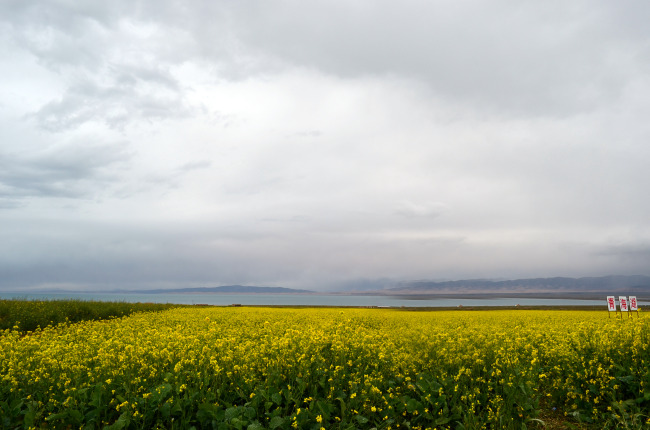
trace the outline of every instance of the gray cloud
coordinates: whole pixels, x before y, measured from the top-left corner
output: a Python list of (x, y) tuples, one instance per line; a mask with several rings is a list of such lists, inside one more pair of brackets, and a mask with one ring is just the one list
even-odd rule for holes
[(640, 16), (650, 16), (650, 7), (642, 2), (628, 2), (624, 7), (605, 2), (574, 3), (552, 2), (513, 5), (507, 2), (438, 3), (406, 2), (363, 2), (352, 4), (345, 2), (292, 5), (264, 4), (239, 4), (231, 9), (230, 18), (236, 22), (236, 37), (252, 52), (271, 53), (286, 62), (318, 69), (345, 76), (388, 74), (404, 75), (425, 81), (434, 94), (455, 101), (478, 103), (480, 108), (549, 115), (563, 115), (592, 109), (596, 105), (615, 101), (625, 88), (632, 73), (648, 69), (647, 29)]
[(416, 203), (408, 201), (401, 204), (396, 211), (397, 214), (403, 216), (411, 218), (416, 217), (435, 218), (439, 216), (448, 209), (444, 203), (438, 202), (434, 202)]
[(635, 261), (647, 261), (650, 257), (650, 243), (646, 241), (630, 241), (622, 243), (605, 245), (600, 247), (594, 251), (595, 254), (600, 256), (615, 257), (623, 261), (629, 262), (630, 260)]
[(650, 7), (642, 2), (627, 2), (625, 6), (608, 2), (523, 4), (498, 3), (412, 3), (335, 2), (294, 5), (271, 3), (216, 3), (194, 2), (181, 9), (170, 2), (147, 3), (111, 2), (111, 6), (83, 6), (59, 3), (10, 2), (4, 6), (7, 26), (16, 43), (30, 51), (44, 65), (64, 75), (75, 76), (62, 96), (42, 106), (34, 115), (45, 128), (59, 130), (93, 120), (102, 120), (113, 127), (122, 127), (128, 122), (192, 115), (193, 106), (187, 101), (187, 90), (169, 70), (187, 61), (200, 61), (214, 72), (214, 79), (221, 77), (241, 79), (295, 66), (311, 68), (345, 77), (396, 75), (424, 82), (433, 97), (441, 97), (449, 102), (469, 104), (478, 109), (502, 111), (519, 115), (527, 114), (561, 116), (593, 110), (602, 105), (619, 101), (634, 75), (649, 73), (650, 57), (646, 42), (650, 36), (641, 17), (650, 17)]
[(60, 131), (78, 126), (89, 121), (103, 122), (114, 128), (123, 128), (127, 123), (139, 121), (148, 121), (172, 117), (176, 118), (189, 116), (193, 109), (185, 100), (177, 84), (169, 75), (150, 70), (112, 72), (111, 82), (104, 84), (91, 79), (81, 81), (70, 87), (60, 99), (49, 102), (33, 114), (33, 118), (45, 129), (53, 131)]
[(24, 203), (15, 200), (10, 198), (0, 198), (0, 210), (5, 209), (15, 209), (24, 206)]
[(204, 160), (200, 160), (202, 161), (195, 161), (186, 163), (181, 166), (176, 170), (181, 173), (190, 172), (196, 170), (205, 169), (209, 168), (212, 164), (210, 161)]
[[(440, 278), (479, 277), (485, 276), (498, 277), (506, 273), (511, 277), (544, 274), (561, 269), (564, 275), (580, 276), (586, 270), (597, 275), (606, 274), (620, 266), (620, 256), (599, 256), (601, 265), (595, 270), (588, 255), (598, 246), (565, 248), (541, 243), (537, 248), (505, 238), (480, 243), (470, 237), (409, 234), (397, 231), (380, 237), (359, 232), (351, 233), (325, 234), (313, 231), (300, 235), (293, 234), (290, 227), (272, 231), (261, 231), (259, 225), (248, 228), (209, 224), (182, 225), (177, 223), (125, 227), (117, 224), (60, 221), (47, 223), (24, 220), (7, 224), (1, 239), (13, 247), (0, 250), (0, 288), (13, 289), (28, 285), (72, 285), (90, 289), (102, 286), (141, 288), (180, 285), (195, 285), (202, 286), (239, 283), (300, 286), (314, 288), (330, 288), (372, 274), (374, 278), (407, 279), (430, 278), (432, 272)], [(634, 265), (626, 265), (625, 270), (634, 270)]]
[(38, 4), (27, 2), (19, 5), (15, 3), (4, 4), (6, 15), (13, 18), (4, 22), (16, 44), (34, 55), (43, 66), (61, 75), (67, 83), (67, 88), (60, 97), (46, 103), (31, 116), (46, 130), (60, 131), (76, 127), (90, 121), (102, 122), (114, 128), (123, 128), (127, 123), (189, 116), (194, 108), (190, 106), (185, 96), (185, 89), (169, 71), (171, 63), (162, 56), (168, 34), (162, 29), (154, 30), (162, 34), (148, 35), (146, 17), (134, 22), (124, 18), (123, 12), (136, 12), (124, 3), (116, 2), (114, 6), (83, 6), (60, 3)]
[(589, 275), (644, 272), (650, 203), (646, 196), (649, 181), (650, 35), (647, 24), (650, 7), (643, 1), (510, 3), (506, 2), (304, 2), (299, 4), (190, 1), (116, 1), (102, 3), (14, 1), (0, 2), (0, 209), (0, 272), (5, 286), (47, 284), (185, 285), (195, 283), (249, 283), (324, 287), (367, 279), (388, 279)]
[(0, 154), (0, 196), (6, 200), (5, 208), (19, 207), (20, 203), (16, 201), (24, 198), (35, 197), (91, 198), (99, 193), (101, 184), (109, 184), (114, 178), (114, 173), (108, 170), (129, 159), (122, 145), (107, 144), (101, 145), (78, 142), (44, 149), (44, 150), (26, 155), (22, 154)]

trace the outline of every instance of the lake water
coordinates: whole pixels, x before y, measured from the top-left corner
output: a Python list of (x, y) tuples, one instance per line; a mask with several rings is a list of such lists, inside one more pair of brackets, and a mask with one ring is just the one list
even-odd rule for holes
[[(122, 293), (118, 294), (80, 293), (50, 293), (46, 294), (26, 293), (0, 293), (0, 299), (46, 299), (50, 300), (73, 299), (104, 301), (144, 302), (185, 304), (203, 304), (225, 306), (233, 304), (252, 305), (324, 306), (368, 306), (391, 307), (456, 307), (460, 305), (465, 306), (494, 306), (513, 307), (518, 304), (525, 306), (586, 306), (601, 305), (606, 309), (605, 297), (601, 300), (550, 299), (540, 298), (504, 298), (482, 299), (454, 298), (419, 299), (406, 299), (402, 297), (382, 296), (354, 296), (315, 294), (134, 294)], [(639, 306), (646, 306), (650, 302), (639, 302)]]

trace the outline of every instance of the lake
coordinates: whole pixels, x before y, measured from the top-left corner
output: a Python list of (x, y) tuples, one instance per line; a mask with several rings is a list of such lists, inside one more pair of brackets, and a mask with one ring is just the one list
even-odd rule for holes
[[(494, 306), (513, 307), (518, 304), (524, 306), (602, 306), (606, 309), (605, 295), (602, 300), (555, 299), (539, 298), (458, 298), (407, 299), (403, 297), (385, 296), (357, 296), (314, 294), (204, 294), (197, 293), (187, 294), (173, 294), (85, 293), (49, 293), (45, 294), (29, 293), (0, 293), (0, 299), (16, 299), (39, 300), (46, 299), (50, 300), (73, 299), (104, 301), (144, 302), (187, 304), (204, 304), (222, 306), (227, 306), (232, 304), (253, 305), (321, 306), (347, 306), (418, 307)], [(647, 306), (649, 302), (639, 302), (639, 306)]]

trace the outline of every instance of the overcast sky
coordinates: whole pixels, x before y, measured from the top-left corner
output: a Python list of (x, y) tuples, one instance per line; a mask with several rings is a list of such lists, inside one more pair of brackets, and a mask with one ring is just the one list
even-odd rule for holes
[(640, 1), (364, 1), (153, 1), (3, 0), (0, 9), (0, 290), (73, 287), (86, 289), (206, 286), (237, 284), (333, 289), (349, 283), (423, 279), (506, 278), (650, 273), (650, 2)]

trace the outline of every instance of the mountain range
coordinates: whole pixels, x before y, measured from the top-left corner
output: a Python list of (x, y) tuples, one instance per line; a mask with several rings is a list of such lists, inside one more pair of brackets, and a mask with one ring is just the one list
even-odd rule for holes
[[(600, 295), (604, 293), (613, 295), (620, 294), (641, 294), (650, 295), (650, 276), (635, 275), (631, 276), (612, 276), (572, 278), (568, 277), (534, 278), (507, 280), (473, 279), (449, 281), (439, 281), (421, 280), (397, 282), (391, 286), (380, 287), (374, 290), (368, 289), (346, 288), (332, 294), (394, 295), (490, 295), (517, 294), (526, 295), (577, 294), (592, 293)], [(138, 290), (117, 290), (112, 292), (119, 293), (180, 294), (208, 293), (239, 294), (315, 294), (319, 292), (308, 290), (279, 287), (245, 286), (241, 285), (231, 285), (227, 286), (178, 288), (172, 289)]]
[(476, 294), (531, 293), (607, 293), (611, 294), (650, 293), (650, 276), (634, 275), (632, 276), (613, 276), (573, 278), (565, 277), (539, 278), (508, 280), (486, 280), (482, 279), (447, 281), (425, 281), (427, 280), (400, 282), (397, 286), (383, 290), (385, 294)]

